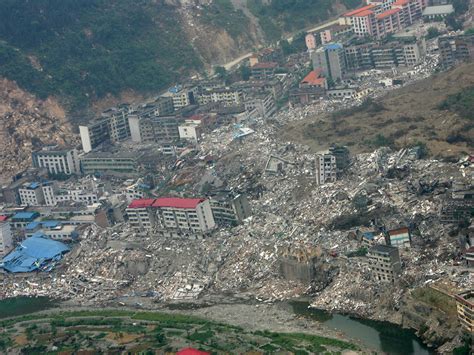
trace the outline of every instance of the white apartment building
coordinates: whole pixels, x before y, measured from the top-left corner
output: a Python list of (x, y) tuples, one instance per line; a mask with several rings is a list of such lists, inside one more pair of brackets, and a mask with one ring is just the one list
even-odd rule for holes
[(144, 199), (132, 201), (126, 210), (130, 225), (138, 232), (145, 232), (157, 229), (161, 230), (165, 233), (169, 233), (175, 235), (202, 235), (207, 233), (216, 227), (209, 200), (203, 199), (174, 198), (160, 198), (156, 199)]
[(8, 254), (13, 248), (13, 237), (9, 223), (6, 216), (0, 216), (0, 258), (1, 258)]
[(64, 174), (68, 175), (80, 173), (80, 164), (77, 150), (74, 148), (67, 148), (61, 149), (56, 146), (50, 146), (42, 149), (42, 150), (33, 152), (32, 157), (33, 167), (46, 168), (50, 174)]
[(219, 102), (226, 106), (234, 106), (242, 104), (244, 98), (242, 91), (233, 89), (227, 87), (225, 88), (219, 88), (211, 90), (208, 90), (201, 92), (198, 98), (198, 104), (203, 105), (213, 102)]
[(179, 135), (180, 139), (185, 140), (191, 141), (195, 143), (197, 143), (199, 138), (200, 138), (201, 134), (200, 123), (202, 122), (195, 120), (188, 120), (182, 125), (178, 126)]
[(337, 179), (337, 171), (336, 158), (334, 155), (326, 153), (321, 153), (316, 156), (315, 165), (315, 170), (316, 180), (319, 185), (331, 182), (335, 182)]
[(23, 185), (20, 189), (19, 187), (18, 191), (21, 205), (38, 206), (44, 205), (45, 199), (44, 201), (44, 196), (42, 187), (40, 183), (34, 182)]

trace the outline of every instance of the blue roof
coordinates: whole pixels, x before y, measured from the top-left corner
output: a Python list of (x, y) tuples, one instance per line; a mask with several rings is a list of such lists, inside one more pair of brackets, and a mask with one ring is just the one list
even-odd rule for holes
[(48, 228), (53, 228), (57, 227), (61, 225), (61, 223), (60, 221), (56, 221), (53, 220), (49, 221), (41, 221), (43, 222), (35, 221), (31, 222), (24, 228), (28, 231), (29, 230), (33, 230), (41, 226), (41, 227)]
[(38, 212), (18, 212), (20, 213), (16, 213), (12, 218), (13, 219), (31, 219), (35, 218), (39, 215)]
[(179, 93), (177, 92), (181, 91), (182, 87), (181, 85), (177, 85), (175, 86), (174, 86), (170, 88), (169, 89), (168, 91), (172, 93)]
[(26, 225), (25, 230), (30, 231), (28, 230), (33, 230), (40, 226), (41, 224), (41, 223), (37, 221), (33, 221)]
[(324, 48), (330, 50), (342, 49), (343, 48), (341, 44), (339, 43), (332, 43), (325, 45)]
[(0, 266), (6, 270), (13, 273), (22, 272), (30, 272), (40, 269), (44, 270), (50, 268), (54, 262), (59, 261), (62, 257), (62, 255), (70, 250), (68, 246), (58, 241), (55, 241), (40, 233), (36, 233), (31, 237), (26, 239), (14, 250), (11, 253), (4, 257)]
[(374, 233), (372, 232), (364, 232), (363, 235), (363, 237), (370, 240), (374, 239)]
[(33, 189), (35, 189), (39, 187), (41, 185), (37, 182), (33, 182), (29, 184), (28, 187), (28, 188)]
[(44, 221), (42, 222), (42, 226), (46, 228), (54, 228), (60, 226), (62, 223), (60, 221), (48, 220), (49, 221)]

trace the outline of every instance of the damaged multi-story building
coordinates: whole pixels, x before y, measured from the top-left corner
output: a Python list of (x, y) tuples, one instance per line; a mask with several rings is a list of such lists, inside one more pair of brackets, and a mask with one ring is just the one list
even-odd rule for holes
[(368, 254), (370, 269), (374, 280), (385, 282), (393, 282), (397, 279), (401, 272), (401, 263), (399, 255), (399, 251), (397, 247), (385, 245), (374, 245), (369, 249)]
[(156, 232), (162, 234), (176, 236), (201, 237), (209, 233), (214, 229), (216, 225), (209, 200), (197, 198), (159, 198), (157, 199), (145, 199), (135, 200), (127, 207), (126, 211), (131, 227), (140, 234), (152, 232)]
[(246, 195), (232, 192), (224, 192), (226, 191), (217, 194), (213, 194), (210, 200), (211, 208), (215, 222), (219, 227), (235, 226), (240, 224), (252, 214), (251, 209)]

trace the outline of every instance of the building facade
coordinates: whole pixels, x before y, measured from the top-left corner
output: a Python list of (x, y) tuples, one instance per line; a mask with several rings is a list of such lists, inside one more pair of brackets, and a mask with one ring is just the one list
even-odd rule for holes
[(458, 318), (463, 329), (469, 334), (474, 335), (474, 290), (470, 290), (456, 295), (455, 296), (457, 307)]
[(0, 215), (0, 258), (1, 258), (9, 253), (13, 248), (13, 235), (8, 221), (8, 217)]
[(440, 53), (440, 63), (444, 68), (448, 68), (456, 65), (462, 62), (472, 61), (474, 58), (474, 34), (469, 35), (449, 36), (438, 37), (438, 45)]
[(317, 155), (315, 161), (315, 174), (317, 183), (320, 185), (327, 183), (334, 182), (337, 180), (337, 169), (336, 158), (333, 154), (323, 153)]
[(75, 148), (67, 148), (61, 149), (56, 146), (48, 146), (39, 151), (32, 152), (32, 162), (34, 167), (47, 169), (49, 173), (54, 175), (61, 174), (71, 175), (80, 173), (80, 167), (78, 153)]
[(369, 263), (371, 271), (373, 277), (376, 281), (387, 282), (395, 282), (395, 281), (401, 273), (401, 265), (398, 248), (393, 246), (383, 245), (375, 245), (369, 249), (368, 253)]
[(245, 194), (234, 194), (231, 193), (227, 194), (212, 196), (210, 200), (211, 209), (216, 224), (220, 226), (235, 226), (243, 223), (243, 220), (247, 218), (251, 215), (251, 209)]
[(344, 55), (344, 49), (342, 45), (338, 43), (331, 43), (319, 48), (311, 54), (313, 65), (313, 67), (316, 71), (319, 67), (323, 75), (327, 78), (331, 78), (333, 81), (342, 80), (344, 74), (346, 70), (345, 60)]
[(152, 199), (135, 200), (127, 207), (126, 211), (131, 227), (139, 233), (145, 233), (154, 231), (175, 236), (202, 236), (212, 231), (216, 225), (213, 216), (209, 200), (205, 199), (169, 198)]
[(82, 173), (86, 175), (98, 173), (106, 175), (110, 174), (133, 173), (137, 171), (137, 155), (135, 154), (122, 152), (112, 153), (107, 153), (90, 153), (84, 156), (80, 159)]

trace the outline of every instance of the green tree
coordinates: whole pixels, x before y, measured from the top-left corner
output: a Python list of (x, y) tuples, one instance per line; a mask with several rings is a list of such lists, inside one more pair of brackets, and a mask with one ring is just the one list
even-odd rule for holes
[(451, 29), (455, 31), (460, 30), (463, 28), (463, 25), (461, 21), (459, 21), (454, 13), (447, 15), (445, 19), (446, 26), (450, 27)]
[(439, 30), (435, 27), (430, 27), (429, 29), (428, 27), (426, 38), (429, 39), (435, 38), (439, 36), (440, 34)]
[(226, 68), (221, 66), (218, 66), (214, 68), (214, 72), (216, 76), (220, 79), (225, 80), (227, 77), (227, 72)]
[(248, 81), (251, 75), (251, 71), (249, 67), (245, 65), (242, 65), (240, 68), (240, 73), (242, 80), (247, 81)]

